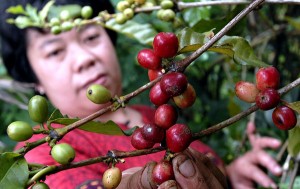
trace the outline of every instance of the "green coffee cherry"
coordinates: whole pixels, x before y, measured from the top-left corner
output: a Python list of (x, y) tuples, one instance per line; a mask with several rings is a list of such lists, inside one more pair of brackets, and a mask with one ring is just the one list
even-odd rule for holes
[(61, 33), (62, 30), (60, 26), (54, 26), (52, 27), (51, 28), (51, 33), (56, 35)]
[(54, 17), (55, 18), (51, 18), (50, 23), (51, 26), (56, 26), (60, 25), (60, 20), (58, 18)]
[(163, 0), (160, 4), (161, 8), (164, 9), (170, 9), (174, 7), (174, 5), (173, 1), (169, 0)]
[(130, 4), (126, 1), (122, 1), (118, 2), (118, 3), (116, 7), (117, 10), (121, 12), (123, 12), (125, 9), (130, 7)]
[(62, 31), (70, 31), (73, 27), (74, 26), (72, 22), (68, 21), (66, 21), (62, 23), (61, 26)]
[(75, 156), (75, 149), (74, 151), (73, 147), (66, 143), (62, 143), (54, 145), (52, 149), (51, 150), (51, 155), (55, 161), (63, 165), (69, 164), (70, 163), (74, 160)]
[(127, 20), (125, 15), (122, 13), (117, 13), (115, 18), (116, 22), (116, 23), (121, 24), (127, 23), (126, 22)]
[(110, 101), (112, 97), (111, 98), (111, 94), (109, 90), (103, 86), (98, 84), (93, 84), (88, 87), (86, 94), (88, 98), (88, 99), (97, 104), (102, 104), (106, 103)]
[(48, 105), (47, 101), (45, 97), (38, 95), (34, 95), (30, 100), (28, 104), (28, 110), (30, 118), (34, 121), (39, 123), (43, 123), (47, 120), (48, 116)]
[(60, 19), (64, 21), (69, 20), (71, 17), (70, 12), (68, 10), (64, 10), (60, 12)]
[(33, 189), (50, 189), (50, 187), (46, 184), (43, 182), (39, 182), (35, 184), (30, 188)]
[(26, 122), (22, 121), (14, 121), (16, 122), (12, 122), (7, 128), (7, 133), (10, 139), (15, 140), (13, 141), (18, 141), (18, 142), (27, 140), (31, 138), (33, 134), (33, 130), (31, 126)]
[(91, 17), (93, 13), (93, 11), (91, 7), (89, 6), (84, 6), (83, 8), (82, 6), (81, 12), (81, 16), (85, 19), (87, 19)]
[(175, 17), (176, 16), (174, 11), (170, 9), (167, 9), (163, 11), (161, 16), (161, 20), (168, 22), (173, 20)]
[(123, 12), (123, 14), (126, 18), (128, 20), (132, 18), (133, 18), (134, 14), (134, 12), (132, 8), (126, 8)]

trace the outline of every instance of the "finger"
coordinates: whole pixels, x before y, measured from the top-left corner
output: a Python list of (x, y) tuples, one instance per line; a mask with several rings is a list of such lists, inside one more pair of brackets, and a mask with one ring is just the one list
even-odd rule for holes
[[(197, 157), (196, 166), (199, 162), (197, 161), (199, 161), (203, 162), (210, 171), (220, 183), (223, 187), (227, 186), (227, 182), (226, 178), (224, 174), (214, 163), (208, 156), (202, 154), (195, 150), (191, 148), (189, 148), (187, 152), (190, 156), (192, 158)], [(198, 156), (192, 155), (194, 154), (198, 154)]]
[(135, 188), (140, 189), (138, 188), (147, 189), (157, 188), (156, 184), (152, 181), (152, 173), (153, 169), (156, 164), (156, 162), (150, 162), (143, 168), (142, 168), (131, 175), (124, 176), (124, 178), (122, 178), (122, 182), (120, 184), (121, 188)]
[(268, 170), (273, 174), (278, 176), (282, 174), (282, 169), (278, 163), (276, 162), (274, 158), (264, 151), (259, 151), (256, 156), (257, 158), (257, 163), (260, 165), (264, 167)]
[(256, 134), (256, 127), (253, 121), (249, 121), (247, 125), (247, 130), (246, 130), (248, 138), (252, 146), (255, 145), (256, 137), (257, 137)]
[(207, 166), (207, 162), (211, 162), (212, 161), (208, 158), (202, 158), (200, 157), (205, 157), (204, 155), (200, 156), (197, 157), (197, 160), (190, 158), (188, 155), (184, 154), (179, 154), (172, 160), (174, 170), (175, 178), (177, 182), (181, 187), (185, 186), (189, 186), (189, 188), (194, 189), (199, 189), (197, 188), (205, 189), (214, 188), (218, 189), (220, 188), (224, 188), (215, 176)]
[(159, 189), (181, 189), (181, 187), (179, 186), (175, 180), (169, 180), (161, 184), (158, 188)]
[[(251, 165), (247, 166), (248, 172), (248, 173), (250, 173), (245, 176), (252, 180), (256, 183), (266, 188), (270, 187), (273, 188), (277, 188), (276, 184), (273, 181), (269, 176), (256, 166)], [(253, 174), (254, 173), (256, 174)]]
[(281, 141), (277, 139), (270, 137), (258, 137), (257, 139), (256, 137), (255, 145), (254, 143), (253, 148), (258, 149), (268, 148), (275, 149), (279, 148), (281, 145)]

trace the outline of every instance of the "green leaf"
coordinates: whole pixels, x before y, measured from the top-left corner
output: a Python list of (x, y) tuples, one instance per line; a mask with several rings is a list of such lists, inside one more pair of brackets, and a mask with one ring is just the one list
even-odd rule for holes
[(288, 152), (291, 156), (295, 157), (299, 154), (300, 150), (300, 142), (299, 138), (300, 134), (300, 127), (298, 126), (297, 126), (292, 129), (288, 131), (288, 149), (287, 147)]
[(48, 120), (48, 121), (52, 122), (50, 121), (60, 118), (64, 118), (64, 117), (61, 113), (59, 109), (55, 109), (50, 116)]
[(38, 14), (37, 9), (38, 8), (33, 7), (29, 4), (27, 4), (25, 8), (28, 16), (33, 22), (34, 23), (37, 25), (40, 25), (41, 24), (41, 20)]
[[(112, 121), (109, 121), (105, 123), (100, 122), (96, 121), (92, 121), (88, 122), (79, 127), (79, 129), (87, 131), (101, 134), (112, 135), (124, 135), (123, 131), (122, 130), (117, 124)], [(79, 120), (79, 119), (61, 118), (57, 118), (59, 119), (52, 120), (51, 123), (56, 123), (64, 125), (68, 125), (73, 123)]]
[(127, 36), (127, 37), (136, 39), (136, 40), (140, 42), (138, 43), (150, 45), (152, 46), (152, 42), (154, 38), (154, 37), (157, 33), (157, 31), (153, 28), (151, 24), (140, 24), (131, 20), (127, 21), (126, 23), (121, 25), (116, 23), (115, 20), (116, 19), (112, 19), (105, 23), (105, 27), (109, 29), (113, 30), (119, 33), (121, 33)]
[(300, 30), (300, 18), (296, 18), (286, 17), (286, 19), (290, 25), (294, 27), (296, 30)]
[(39, 11), (39, 15), (42, 22), (45, 22), (46, 19), (50, 9), (53, 5), (55, 1), (52, 0), (48, 2), (42, 9), (42, 10)]
[(16, 5), (18, 6), (13, 6), (8, 8), (7, 10), (6, 8), (6, 12), (13, 14), (22, 14), (27, 15), (26, 11), (24, 9), (21, 5)]
[(28, 178), (29, 174), (28, 165), (25, 159), (22, 155), (15, 153), (10, 152), (6, 153), (0, 154), (0, 163), (1, 167), (0, 172), (0, 188), (24, 189), (26, 185)]
[[(261, 61), (255, 56), (253, 48), (250, 45), (244, 38), (236, 36), (223, 36), (219, 41), (210, 48), (208, 50), (226, 55), (232, 58), (237, 63), (244, 65), (248, 65), (262, 67), (268, 66), (267, 64)], [(196, 51), (198, 49), (206, 43), (207, 43), (212, 36), (212, 31), (207, 32), (203, 33), (198, 33), (189, 28), (185, 28), (178, 34), (180, 46), (180, 50), (179, 53), (184, 53)]]
[(300, 114), (300, 101), (295, 101), (297, 102), (288, 103), (284, 103), (284, 104), (295, 111), (299, 114)]

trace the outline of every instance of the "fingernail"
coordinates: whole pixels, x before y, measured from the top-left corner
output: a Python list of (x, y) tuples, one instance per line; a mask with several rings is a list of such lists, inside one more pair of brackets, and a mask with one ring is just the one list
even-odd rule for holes
[(282, 168), (278, 166), (277, 165), (274, 169), (274, 172), (278, 174), (280, 174), (282, 172)]
[(281, 141), (276, 139), (273, 140), (273, 145), (279, 146), (280, 144), (281, 146)]
[(191, 160), (188, 159), (186, 160), (180, 164), (179, 169), (180, 173), (185, 177), (191, 177), (195, 174), (195, 170), (193, 165), (191, 161)]

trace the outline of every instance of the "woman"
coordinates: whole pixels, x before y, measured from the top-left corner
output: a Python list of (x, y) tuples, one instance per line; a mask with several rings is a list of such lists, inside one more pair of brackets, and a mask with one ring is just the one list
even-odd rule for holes
[[(9, 73), (14, 79), (24, 82), (36, 82), (36, 90), (42, 94), (46, 94), (51, 103), (63, 113), (71, 117), (85, 117), (108, 105), (95, 105), (86, 98), (86, 90), (89, 85), (95, 83), (103, 85), (109, 89), (113, 96), (122, 94), (121, 73), (114, 47), (116, 36), (114, 32), (107, 30), (97, 25), (91, 25), (57, 35), (52, 34), (41, 29), (31, 28), (21, 30), (12, 25), (6, 24), (5, 19), (13, 16), (4, 12), (6, 8), (19, 4), (24, 5), (29, 4), (40, 9), (47, 2), (40, 0), (31, 0), (27, 1), (9, 1), (1, 3), (1, 42), (1, 49), (3, 60)], [(175, 180), (171, 180), (161, 184), (158, 188), (226, 188), (225, 172), (219, 159), (211, 149), (199, 141), (191, 143), (191, 148), (177, 155), (172, 161), (175, 174)], [(100, 135), (79, 130), (75, 130), (65, 136), (60, 142), (66, 142), (72, 145), (76, 151), (76, 161), (107, 154), (108, 150), (115, 149), (127, 151), (133, 150), (129, 137)], [(46, 177), (46, 183), (52, 188), (78, 188), (96, 185), (101, 186), (101, 178), (103, 173), (107, 168), (106, 164), (102, 163), (68, 170)], [(126, 158), (126, 163), (116, 165), (123, 170), (123, 178), (119, 188), (154, 188), (150, 174), (154, 165), (154, 161), (159, 161), (163, 156), (163, 152), (145, 156), (130, 158)], [(133, 106), (106, 114), (97, 119), (103, 122), (111, 120), (119, 124), (121, 128), (127, 129), (137, 125), (141, 126), (146, 123), (152, 122), (154, 110), (144, 106)], [(104, 0), (97, 1), (93, 0), (57, 0), (55, 4), (69, 4), (90, 5), (93, 9), (95, 14), (103, 10), (107, 10), (112, 14), (113, 8), (109, 2)], [(30, 162), (53, 164), (53, 160), (49, 155), (49, 149), (48, 145), (43, 145), (26, 154), (25, 158)], [(233, 188), (241, 188), (239, 184), (235, 187), (235, 182), (240, 183), (242, 177), (247, 185), (251, 187), (253, 178), (244, 178), (243, 169), (233, 163), (229, 170)], [(260, 163), (256, 161), (245, 161), (253, 164)], [(274, 184), (270, 179), (266, 186)], [(235, 169), (240, 169), (237, 174), (233, 173)], [(32, 140), (42, 137), (35, 135)], [(214, 161), (203, 154), (208, 154)], [(259, 181), (258, 177), (253, 180)], [(24, 145), (19, 143), (18, 147)], [(249, 160), (248, 156), (244, 160)]]

